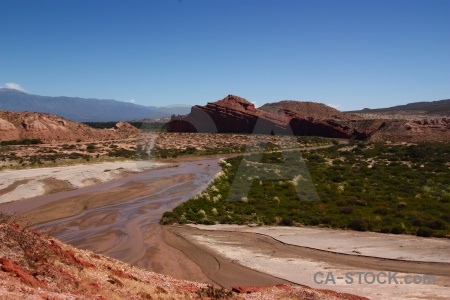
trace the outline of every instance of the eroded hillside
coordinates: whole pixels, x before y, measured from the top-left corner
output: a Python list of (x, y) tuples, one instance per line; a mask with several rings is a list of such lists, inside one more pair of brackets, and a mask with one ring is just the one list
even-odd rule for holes
[(135, 137), (139, 130), (125, 122), (118, 122), (114, 128), (101, 130), (92, 128), (86, 125), (68, 120), (64, 118), (54, 115), (42, 113), (28, 112), (18, 112), (0, 111), (0, 141), (10, 140), (33, 139), (38, 139), (46, 143), (56, 143), (81, 141), (85, 142), (90, 141), (94, 141), (120, 139)]
[(7, 299), (146, 299), (302, 299), (306, 297), (310, 299), (367, 299), (362, 297), (325, 290), (316, 290), (303, 286), (289, 286), (283, 285), (271, 287), (235, 287), (233, 292), (201, 283), (180, 280), (159, 274), (147, 271), (89, 251), (80, 250), (37, 232), (23, 229), (13, 222), (8, 222), (8, 216), (0, 214), (0, 299)]

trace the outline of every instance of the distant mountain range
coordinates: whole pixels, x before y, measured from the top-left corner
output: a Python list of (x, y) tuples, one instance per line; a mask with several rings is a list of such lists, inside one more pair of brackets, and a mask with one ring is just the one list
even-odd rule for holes
[(4, 110), (18, 112), (37, 112), (54, 114), (76, 122), (96, 122), (119, 121), (125, 121), (139, 119), (152, 119), (168, 117), (174, 114), (179, 115), (188, 114), (190, 111), (190, 106), (174, 105), (163, 107), (144, 106), (120, 101), (112, 100), (89, 99), (74, 97), (52, 97), (35, 95), (12, 89), (0, 88), (0, 110)]
[(411, 103), (404, 105), (395, 106), (388, 108), (372, 109), (366, 108), (362, 110), (356, 111), (351, 111), (347, 113), (368, 114), (377, 114), (390, 115), (394, 114), (415, 115), (420, 115), (427, 116), (425, 115), (436, 116), (450, 116), (450, 98), (445, 100), (434, 101), (428, 102), (421, 102)]

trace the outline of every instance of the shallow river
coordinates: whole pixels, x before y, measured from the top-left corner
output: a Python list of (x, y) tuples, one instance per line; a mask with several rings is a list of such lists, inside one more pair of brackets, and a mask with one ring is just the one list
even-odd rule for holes
[[(0, 206), (1, 211), (35, 212), (37, 219), (44, 214), (49, 214), (49, 220), (53, 212), (54, 216), (72, 214), (76, 207), (82, 201), (89, 203), (80, 212), (68, 217), (40, 224), (37, 229), (49, 229), (51, 235), (62, 241), (83, 249), (87, 249), (136, 265), (141, 265), (148, 248), (153, 247), (161, 238), (159, 230), (154, 230), (164, 212), (172, 209), (201, 191), (220, 169), (217, 157), (198, 161), (180, 163), (178, 167), (165, 168), (131, 175), (120, 179), (76, 190), (37, 197)], [(38, 211), (42, 207), (48, 207), (45, 212)], [(102, 202), (101, 207), (96, 207), (96, 202)], [(74, 205), (65, 205), (70, 202)]]

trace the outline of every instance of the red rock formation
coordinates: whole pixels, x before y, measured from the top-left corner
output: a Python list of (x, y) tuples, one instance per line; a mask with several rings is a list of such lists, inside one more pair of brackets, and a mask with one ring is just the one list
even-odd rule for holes
[(276, 131), (280, 133), (288, 133), (287, 128), (288, 118), (283, 115), (270, 114), (255, 108), (254, 104), (242, 98), (233, 95), (229, 95), (223, 99), (213, 103), (209, 103), (205, 106), (193, 106), (190, 114), (185, 117), (173, 116), (168, 127), (168, 132), (209, 132), (232, 133), (269, 133), (272, 131)]
[(6, 131), (15, 130), (15, 126), (11, 123), (3, 119), (0, 119), (0, 131)]
[(404, 142), (435, 141), (450, 140), (450, 120), (446, 118), (415, 121), (388, 119), (364, 119), (360, 116), (342, 113), (337, 110), (320, 103), (291, 101), (283, 101), (267, 104), (258, 109), (250, 102), (240, 97), (229, 95), (223, 99), (203, 106), (194, 106), (188, 116), (173, 116), (168, 126), (168, 132), (208, 132), (231, 133), (293, 134), (303, 136), (318, 136), (334, 138), (357, 139), (370, 139), (376, 141), (399, 141)]
[(347, 129), (349, 128), (344, 127), (339, 124), (325, 121), (315, 120), (311, 118), (293, 118), (289, 123), (293, 131), (294, 135), (303, 136), (319, 136), (333, 138), (338, 138), (349, 139), (353, 137), (352, 133)]
[(223, 99), (213, 103), (209, 103), (205, 106), (194, 106), (189, 115), (185, 117), (173, 116), (168, 127), (168, 132), (209, 132), (232, 133), (248, 133), (310, 135), (339, 138), (350, 138), (354, 137), (354, 131), (347, 127), (334, 122), (300, 115), (298, 112), (304, 108), (305, 112), (314, 116), (335, 115), (342, 119), (346, 116), (338, 111), (324, 105), (315, 103), (305, 103), (290, 101), (284, 101), (277, 103), (269, 104), (260, 109), (256, 109), (255, 105), (244, 99), (233, 95), (229, 95)]
[(1, 271), (6, 272), (14, 276), (19, 278), (22, 282), (30, 286), (35, 287), (44, 287), (47, 285), (44, 283), (39, 281), (27, 272), (19, 265), (14, 261), (4, 258), (0, 258)]
[(139, 130), (126, 122), (118, 122), (114, 128), (110, 130), (102, 129), (95, 129), (83, 124), (71, 121), (51, 114), (28, 112), (16, 112), (0, 111), (0, 141), (6, 140), (33, 139), (39, 139), (45, 142), (74, 142), (78, 140), (85, 141), (94, 141), (118, 139), (123, 139), (136, 136)]
[(19, 138), (19, 130), (17, 130), (15, 126), (10, 122), (2, 118), (0, 118), (0, 140), (14, 140)]
[[(440, 118), (438, 119), (410, 120), (412, 121), (404, 120), (384, 120), (384, 125), (381, 129), (374, 132), (370, 138), (373, 141), (385, 141), (387, 140), (397, 142), (433, 142), (450, 141), (450, 119), (446, 118)], [(379, 122), (383, 120), (375, 120)]]

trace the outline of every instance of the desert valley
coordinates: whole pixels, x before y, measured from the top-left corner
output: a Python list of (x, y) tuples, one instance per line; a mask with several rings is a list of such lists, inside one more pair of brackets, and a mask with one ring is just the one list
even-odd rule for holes
[[(450, 283), (450, 197), (450, 100), (416, 103), (384, 109), (342, 112), (321, 103), (294, 101), (279, 101), (258, 107), (241, 97), (229, 95), (220, 100), (192, 107), (188, 115), (173, 114), (170, 119), (142, 118), (80, 123), (38, 109), (34, 112), (0, 111), (0, 298), (5, 299), (371, 299), (448, 299)], [(396, 281), (386, 284), (371, 278), (380, 272), (396, 274)], [(408, 276), (423, 279), (422, 284), (408, 284)], [(365, 274), (364, 281), (358, 283), (358, 273)], [(352, 279), (351, 285), (341, 278)]]
[(445, 300), (450, 299), (450, 79), (450, 0), (391, 0), (387, 1), (331, 0), (297, 1), (251, 0), (106, 1), (0, 0), (0, 300), (140, 300), (148, 299), (251, 300)]

